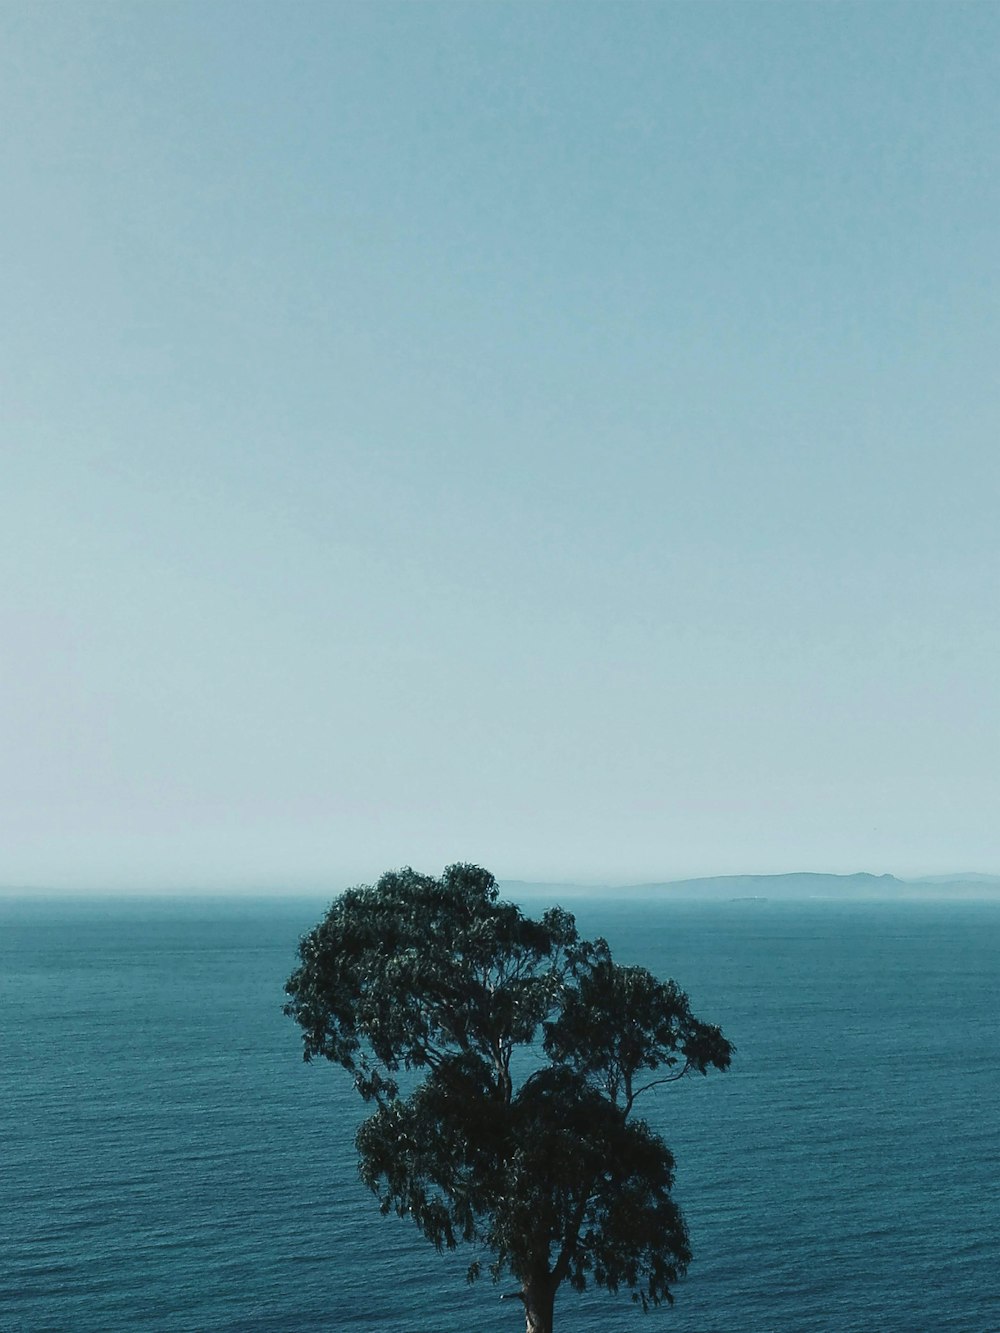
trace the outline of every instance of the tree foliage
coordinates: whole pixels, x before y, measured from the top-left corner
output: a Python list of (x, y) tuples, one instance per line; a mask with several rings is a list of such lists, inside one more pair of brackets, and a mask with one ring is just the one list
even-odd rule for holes
[(371, 1111), (357, 1133), (361, 1175), (386, 1212), (409, 1216), (436, 1248), (476, 1247), (469, 1280), (480, 1275), (479, 1254), (490, 1254), (493, 1278), (509, 1273), (519, 1282), (529, 1333), (549, 1333), (555, 1292), (564, 1280), (582, 1291), (590, 1282), (614, 1292), (625, 1289), (645, 1308), (671, 1300), (671, 1288), (691, 1257), (684, 1221), (670, 1194), (675, 1162), (664, 1141), (633, 1113), (637, 1098), (665, 1083), (730, 1064), (732, 1047), (718, 1028), (696, 1019), (682, 990), (641, 968), (615, 965), (606, 941), (582, 941), (571, 914), (555, 907), (534, 921), (500, 898), (493, 876), (479, 867), (455, 864), (438, 879), (403, 870), (342, 894), (299, 946), (300, 965), (286, 983), (287, 1011), (302, 1028), (305, 1060), (322, 1056), (346, 1068)]

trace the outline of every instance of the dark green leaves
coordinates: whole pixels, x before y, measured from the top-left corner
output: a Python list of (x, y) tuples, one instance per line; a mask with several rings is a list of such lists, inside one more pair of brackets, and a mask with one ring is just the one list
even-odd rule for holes
[(606, 942), (600, 939), (594, 946), (582, 946), (575, 970), (575, 985), (568, 988), (556, 1019), (545, 1025), (544, 1051), (554, 1063), (567, 1064), (602, 1088), (609, 1098), (630, 1110), (636, 1097), (653, 1087), (695, 1071), (705, 1074), (710, 1066), (725, 1070), (731, 1062), (732, 1047), (718, 1028), (701, 1022), (692, 1015), (687, 997), (673, 981), (661, 982), (643, 968), (617, 966), (612, 960)]
[(285, 1009), (302, 1026), (305, 1058), (322, 1055), (354, 1073), (363, 1094), (377, 1095), (378, 1085), (370, 1071), (379, 1065), (386, 1073), (437, 1065), (453, 1051), (476, 1052), (493, 1064), (502, 1085), (512, 1045), (530, 1044), (561, 986), (566, 951), (577, 940), (572, 917), (560, 911), (548, 912), (540, 923), (524, 917), (513, 904), (500, 902), (493, 876), (477, 867), (458, 865), (437, 881), (409, 870), (384, 875), (377, 886), (350, 890), (335, 902), (320, 925), (300, 942), (301, 965), (285, 986), (291, 999)]

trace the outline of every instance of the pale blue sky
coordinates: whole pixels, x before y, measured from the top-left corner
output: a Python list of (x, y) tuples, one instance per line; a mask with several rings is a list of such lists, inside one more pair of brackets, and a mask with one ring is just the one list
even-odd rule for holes
[(31, 3), (0, 8), (0, 161), (4, 180), (0, 560), (0, 883), (74, 887), (336, 887), (406, 862), (430, 870), (467, 858), (506, 876), (625, 881), (745, 870), (1000, 871), (1000, 417), (997, 374), (1000, 7), (988, 3), (470, 4)]

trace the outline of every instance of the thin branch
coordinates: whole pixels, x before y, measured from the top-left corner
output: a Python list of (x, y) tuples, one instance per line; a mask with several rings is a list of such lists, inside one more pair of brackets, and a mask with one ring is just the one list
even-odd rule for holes
[(626, 1106), (626, 1114), (630, 1111), (635, 1100), (644, 1093), (658, 1086), (674, 1082), (684, 1077), (692, 1068), (690, 1061), (686, 1061), (683, 1067), (672, 1074), (653, 1080), (631, 1093)]

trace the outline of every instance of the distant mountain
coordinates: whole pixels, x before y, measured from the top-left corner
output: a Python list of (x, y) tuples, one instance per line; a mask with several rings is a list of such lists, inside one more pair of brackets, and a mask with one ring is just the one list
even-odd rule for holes
[(889, 874), (878, 876), (866, 873), (839, 875), (816, 872), (794, 872), (777, 875), (741, 875), (700, 878), (649, 884), (630, 885), (619, 891), (626, 894), (647, 896), (665, 894), (676, 897), (694, 897), (702, 899), (765, 898), (781, 899), (898, 897), (906, 887), (904, 882)]
[(587, 885), (517, 881), (501, 881), (501, 889), (512, 898), (545, 896), (552, 901), (573, 897), (617, 897), (637, 899), (668, 897), (680, 900), (722, 901), (743, 899), (794, 900), (887, 900), (925, 898), (982, 898), (1000, 895), (1000, 876), (973, 874), (904, 880), (890, 874), (876, 875), (863, 872), (841, 875), (818, 872), (795, 872), (776, 875), (731, 875), (623, 885)]

